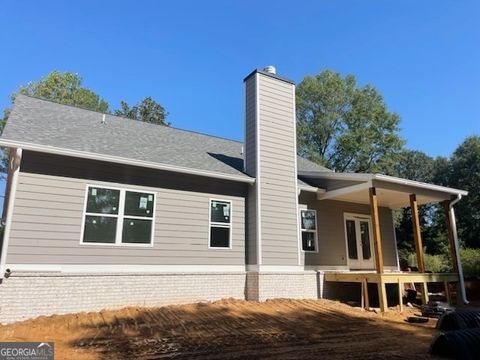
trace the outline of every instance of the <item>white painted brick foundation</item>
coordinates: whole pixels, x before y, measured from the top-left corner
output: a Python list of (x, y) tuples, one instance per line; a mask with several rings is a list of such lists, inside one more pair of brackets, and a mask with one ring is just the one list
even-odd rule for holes
[(217, 300), (227, 298), (245, 299), (246, 272), (236, 273), (173, 273), (151, 274), (91, 274), (15, 273), (0, 284), (0, 323), (7, 323), (44, 315), (61, 314), (85, 311), (97, 311), (102, 309), (117, 308), (128, 306), (155, 306)]
[(315, 299), (321, 298), (323, 293), (323, 284), (324, 278), (321, 272), (310, 271), (308, 272), (263, 272), (258, 273), (250, 271), (247, 275), (247, 300), (264, 301), (268, 299), (278, 298)]
[(323, 287), (323, 273), (310, 271), (312, 272), (291, 272), (265, 273), (259, 272), (191, 273), (140, 273), (103, 274), (95, 273), (82, 274), (16, 272), (0, 284), (0, 323), (8, 323), (46, 315), (61, 314), (119, 308), (129, 306), (156, 306), (218, 300), (224, 298), (246, 299), (256, 301), (263, 301), (274, 298), (307, 298), (316, 299), (322, 297)]

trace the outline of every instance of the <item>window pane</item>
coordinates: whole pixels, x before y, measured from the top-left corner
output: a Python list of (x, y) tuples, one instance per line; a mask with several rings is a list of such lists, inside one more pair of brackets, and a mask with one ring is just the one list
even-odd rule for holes
[(211, 222), (228, 223), (230, 223), (230, 216), (231, 208), (230, 203), (226, 202), (218, 201), (213, 201), (212, 199), (211, 204)]
[(302, 232), (302, 249), (305, 251), (316, 251), (315, 246), (315, 233), (313, 232)]
[(119, 199), (120, 195), (120, 191), (118, 190), (108, 189), (96, 187), (89, 187), (88, 190), (87, 207), (86, 211), (91, 213), (114, 214), (118, 214)]
[(355, 221), (351, 220), (346, 220), (347, 239), (348, 247), (348, 255), (350, 259), (358, 259), (357, 251), (356, 232), (355, 225)]
[(315, 211), (307, 210), (302, 210), (301, 213), (301, 223), (302, 229), (307, 230), (316, 230), (316, 215)]
[(371, 249), (370, 240), (369, 227), (369, 223), (365, 221), (360, 221), (360, 227), (362, 246), (363, 259), (368, 260), (371, 258)]
[(93, 216), (87, 215), (85, 219), (85, 224), (84, 231), (83, 242), (96, 243), (115, 243), (117, 221), (117, 217)]
[(125, 200), (125, 215), (137, 216), (148, 217), (152, 217), (153, 213), (154, 195), (150, 193), (146, 193), (134, 192), (126, 191)]
[(210, 229), (210, 247), (222, 247), (229, 248), (230, 244), (230, 228), (216, 227), (212, 226)]
[(123, 224), (122, 239), (122, 243), (130, 243), (151, 244), (151, 241), (152, 220), (147, 220), (131, 219), (125, 218)]

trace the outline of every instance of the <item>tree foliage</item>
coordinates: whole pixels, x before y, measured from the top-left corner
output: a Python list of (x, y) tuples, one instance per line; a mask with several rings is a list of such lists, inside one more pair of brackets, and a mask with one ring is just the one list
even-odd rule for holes
[(146, 97), (137, 104), (130, 107), (125, 101), (121, 101), (121, 109), (115, 110), (114, 114), (118, 116), (122, 116), (133, 119), (149, 123), (161, 125), (170, 125), (166, 120), (168, 113), (163, 106), (154, 100), (150, 97)]
[[(431, 182), (435, 166), (435, 162), (433, 158), (420, 151), (404, 149), (400, 152), (392, 169), (392, 175), (411, 180), (423, 182)], [(411, 209), (408, 207), (402, 209), (396, 210), (395, 218), (396, 228), (396, 235), (397, 243), (400, 249), (404, 249), (410, 251), (414, 251), (413, 227), (411, 213)], [(430, 217), (435, 209), (428, 205), (419, 207), (419, 214), (420, 224), (422, 231), (423, 239), (428, 251), (432, 248), (427, 233), (430, 229)]]
[[(13, 93), (11, 96), (12, 103), (18, 93), (41, 98), (69, 105), (77, 106), (91, 110), (102, 112), (108, 112), (109, 106), (107, 102), (91, 90), (83, 86), (82, 78), (77, 74), (70, 72), (61, 72), (54, 70), (45, 77), (38, 81), (29, 82), (28, 84), (19, 88), (17, 92)], [(0, 174), (4, 177), (8, 166), (8, 152), (4, 150), (1, 154)], [(10, 113), (10, 109), (4, 109), (3, 117), (0, 122), (0, 132), (2, 132)]]
[[(77, 74), (70, 72), (61, 72), (54, 70), (45, 77), (37, 81), (30, 82), (11, 95), (12, 103), (18, 93), (22, 94), (82, 108), (105, 113), (110, 113), (108, 102), (99, 95), (90, 89), (84, 86), (82, 77)], [(121, 108), (114, 111), (115, 114), (146, 122), (157, 124), (170, 125), (165, 121), (168, 114), (161, 104), (155, 101), (151, 97), (147, 97), (138, 104), (131, 107), (125, 102), (121, 101)], [(8, 166), (8, 151), (1, 151), (0, 172), (0, 176), (4, 177)], [(4, 109), (4, 110), (3, 116), (0, 120), (0, 132), (3, 131), (11, 109)]]
[(65, 72), (53, 71), (40, 81), (29, 83), (25, 86), (20, 87), (19, 93), (53, 101), (67, 105), (71, 105), (87, 109), (106, 113), (109, 109), (108, 103), (97, 94), (88, 88), (84, 87), (82, 78), (77, 74), (70, 72)]
[(480, 136), (470, 136), (456, 149), (450, 159), (439, 164), (436, 173), (435, 179), (439, 184), (455, 188), (467, 190), (469, 193), (455, 206), (457, 218), (457, 225), (460, 238), (466, 247), (480, 248)]
[(305, 77), (297, 88), (297, 123), (298, 149), (300, 154), (318, 163), (340, 172), (390, 172), (395, 160), (403, 145), (403, 140), (398, 136), (400, 119), (397, 114), (389, 112), (381, 94), (372, 86), (358, 87), (354, 76), (350, 75), (343, 78), (340, 74), (327, 70), (313, 77)]

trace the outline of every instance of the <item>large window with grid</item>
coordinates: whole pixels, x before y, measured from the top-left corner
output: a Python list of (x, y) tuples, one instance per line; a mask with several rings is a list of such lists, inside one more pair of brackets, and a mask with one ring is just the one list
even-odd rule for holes
[(129, 245), (150, 246), (153, 244), (153, 235), (155, 204), (155, 194), (151, 192), (137, 191), (99, 186), (87, 186), (87, 190), (84, 213), (81, 243), (86, 244), (129, 246)]

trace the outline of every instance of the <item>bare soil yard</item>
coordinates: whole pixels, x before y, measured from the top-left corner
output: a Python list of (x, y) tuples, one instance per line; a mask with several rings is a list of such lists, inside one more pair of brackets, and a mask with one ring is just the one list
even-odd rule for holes
[(437, 320), (431, 320), (426, 324), (407, 324), (403, 319), (416, 311), (411, 310), (401, 313), (393, 311), (383, 315), (365, 311), (337, 302), (325, 300), (285, 300), (281, 299), (260, 303), (232, 300), (154, 308), (129, 308), (89, 313), (43, 317), (0, 327), (0, 341), (55, 341), (55, 359), (236, 359), (429, 359), (428, 349), (432, 339), (438, 332), (433, 328)]

